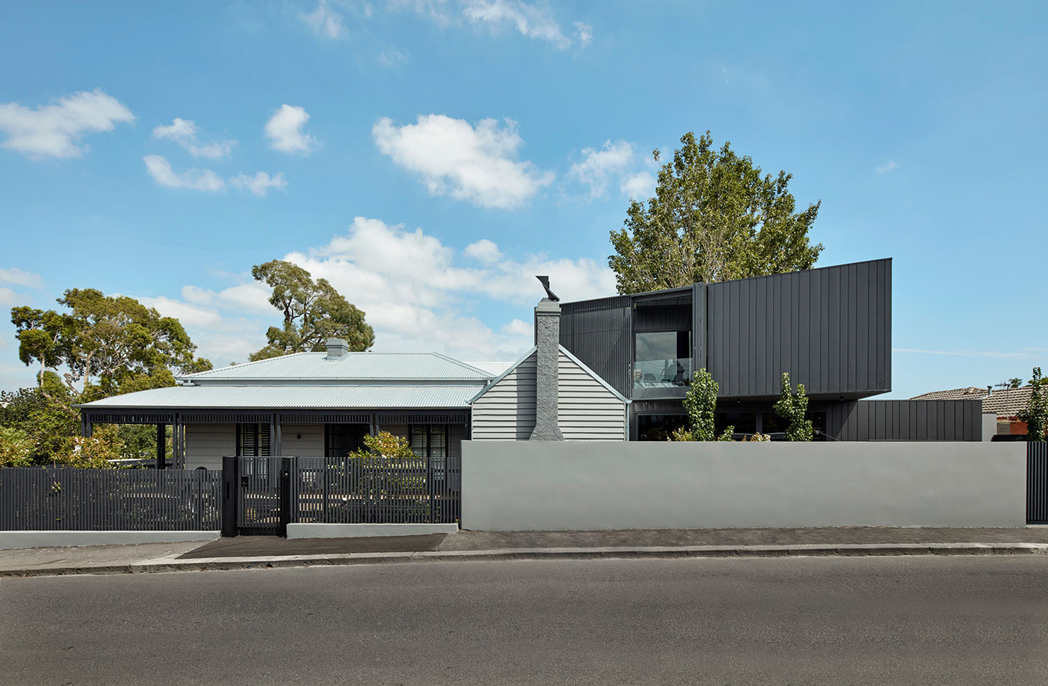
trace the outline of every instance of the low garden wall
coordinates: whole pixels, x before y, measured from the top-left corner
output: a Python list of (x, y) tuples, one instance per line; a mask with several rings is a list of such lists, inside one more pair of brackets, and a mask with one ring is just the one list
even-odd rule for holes
[(1026, 445), (1022, 443), (800, 443), (504, 442), (469, 441), (463, 443), (461, 527), (476, 530), (588, 530), (698, 528), (874, 526), (905, 527), (1020, 527), (1026, 524)]

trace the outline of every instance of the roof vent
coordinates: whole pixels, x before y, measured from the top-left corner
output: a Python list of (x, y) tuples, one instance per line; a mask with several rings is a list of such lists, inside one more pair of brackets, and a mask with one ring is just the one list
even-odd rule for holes
[(332, 338), (328, 338), (326, 344), (327, 355), (325, 359), (332, 360), (338, 360), (345, 356), (349, 351), (349, 346), (348, 342), (342, 339)]

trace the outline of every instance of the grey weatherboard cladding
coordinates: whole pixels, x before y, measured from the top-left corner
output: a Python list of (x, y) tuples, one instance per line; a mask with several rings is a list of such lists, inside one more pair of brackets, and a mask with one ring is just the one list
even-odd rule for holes
[[(804, 383), (809, 396), (859, 398), (891, 390), (891, 258), (706, 285), (696, 283), (695, 290), (704, 290), (704, 298), (697, 293), (694, 301), (706, 300), (706, 367), (719, 383), (721, 398), (772, 397), (779, 395), (782, 372), (789, 372), (793, 383)], [(696, 336), (697, 349), (701, 344), (701, 336)]]

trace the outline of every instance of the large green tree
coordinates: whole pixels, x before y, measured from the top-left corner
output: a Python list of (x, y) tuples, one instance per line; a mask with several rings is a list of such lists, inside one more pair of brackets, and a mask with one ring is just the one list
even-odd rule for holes
[(12, 320), (17, 332), (20, 359), (27, 365), (38, 363), (41, 368), (40, 383), (45, 370), (65, 366), (68, 370), (65, 375), (67, 385), (87, 399), (174, 384), (173, 372), (189, 373), (211, 369), (210, 361), (195, 357), (196, 347), (177, 319), (161, 316), (158, 312), (127, 296), (106, 296), (98, 289), (70, 289), (57, 301), (68, 311), (43, 311), (25, 307), (12, 308)]
[[(699, 140), (690, 132), (681, 138), (682, 148), (674, 151), (673, 159), (660, 168), (655, 196), (645, 203), (631, 201), (623, 229), (610, 233), (615, 254), (609, 257), (609, 264), (616, 274), (619, 293), (632, 293), (771, 274), (812, 268), (824, 246), (810, 244), (808, 233), (818, 213), (820, 201), (797, 213), (795, 199), (787, 188), (792, 176), (781, 170), (777, 176), (762, 173), (749, 156), (739, 156), (727, 142), (717, 151), (708, 130)], [(660, 156), (657, 150), (652, 154), (657, 162)]]
[(267, 345), (248, 357), (253, 361), (299, 352), (324, 351), (327, 338), (340, 338), (346, 340), (353, 351), (365, 351), (374, 344), (374, 331), (365, 321), (365, 313), (348, 302), (325, 278), (314, 280), (307, 270), (288, 261), (274, 260), (253, 267), (252, 274), (255, 279), (268, 285), (273, 291), (268, 301), (283, 314), (284, 321), (282, 327), (270, 327), (267, 332)]

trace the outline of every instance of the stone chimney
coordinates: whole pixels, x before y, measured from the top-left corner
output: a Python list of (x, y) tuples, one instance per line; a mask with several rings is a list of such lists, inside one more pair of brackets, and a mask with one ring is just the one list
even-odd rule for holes
[(536, 391), (536, 425), (530, 437), (531, 441), (560, 441), (564, 440), (558, 421), (558, 396), (559, 340), (561, 308), (558, 300), (548, 288), (548, 279), (543, 282), (543, 277), (539, 277), (551, 297), (543, 298), (535, 309), (535, 341), (537, 348)]
[(327, 354), (325, 359), (332, 360), (337, 360), (346, 355), (349, 351), (349, 347), (348, 342), (342, 339), (332, 338), (328, 338), (326, 344)]

